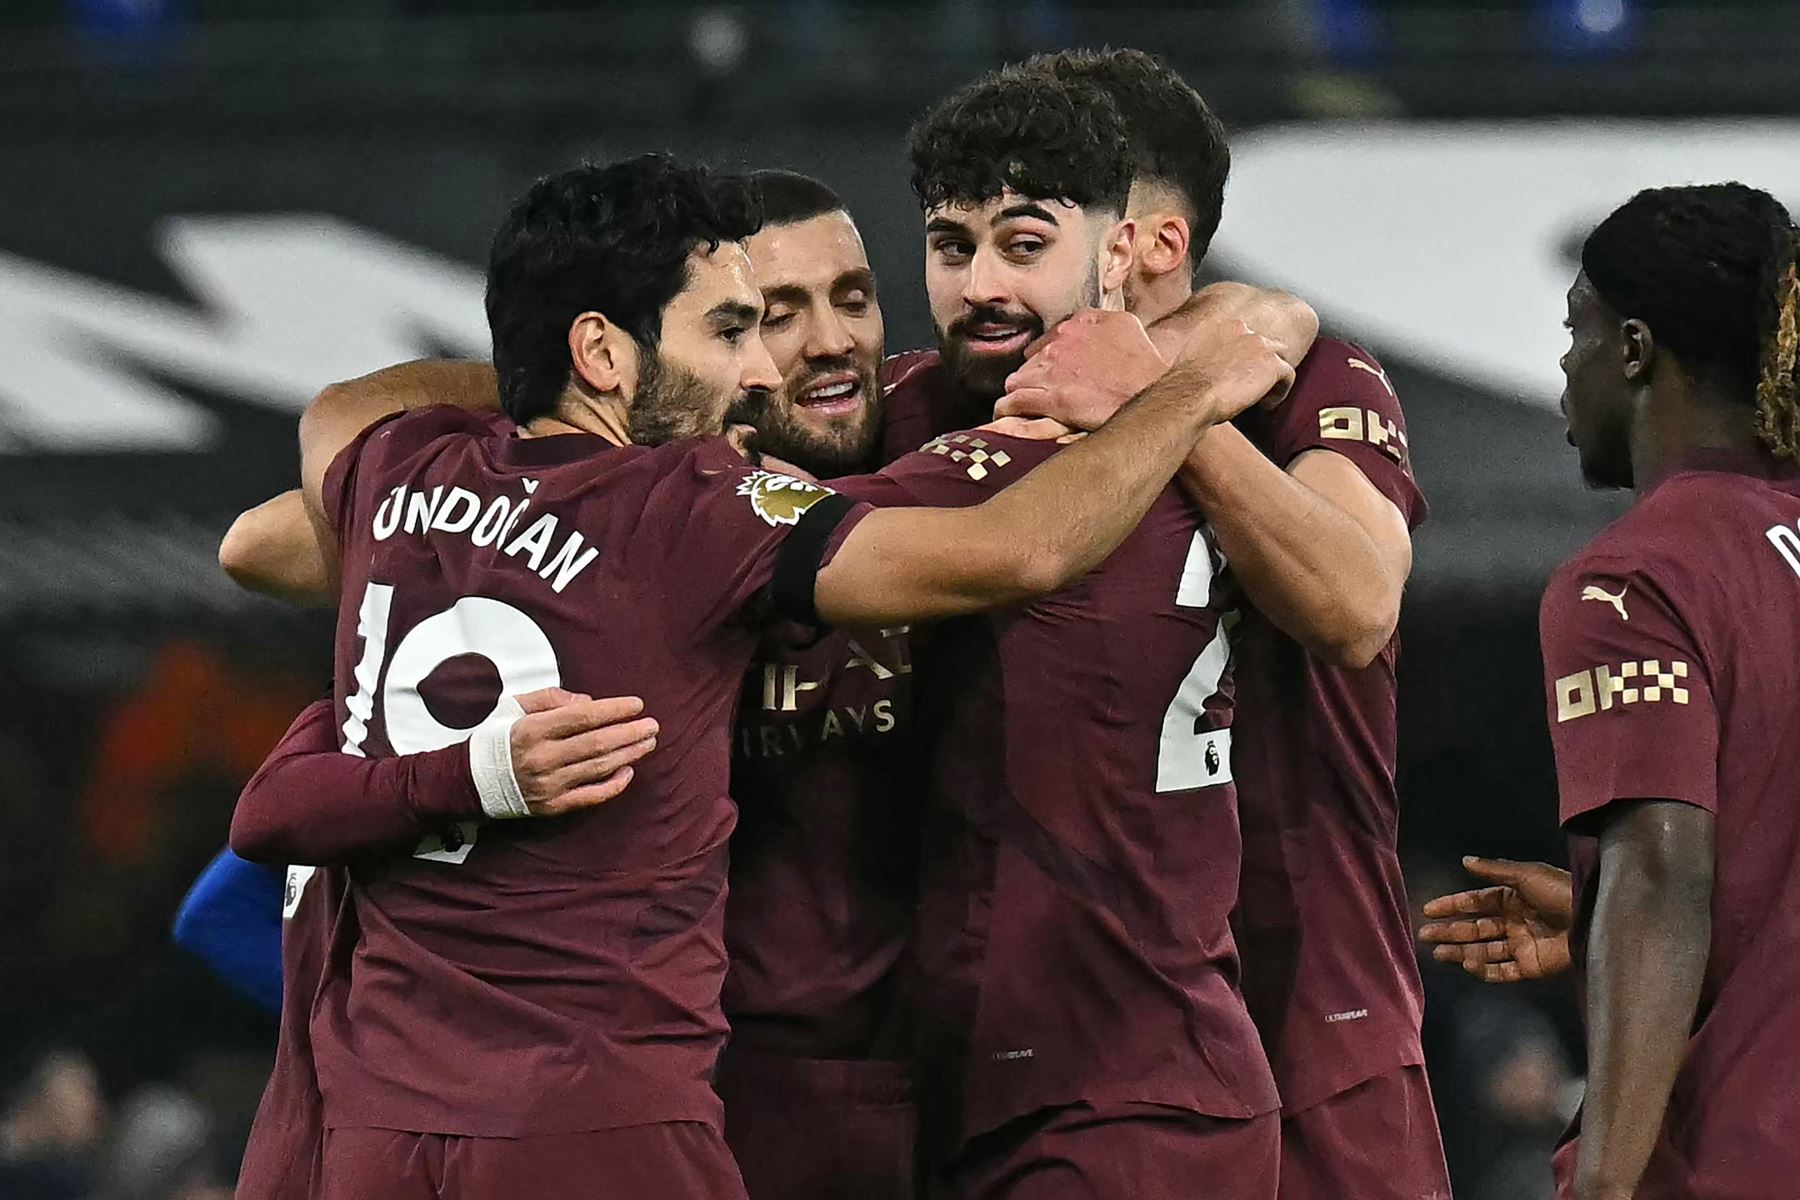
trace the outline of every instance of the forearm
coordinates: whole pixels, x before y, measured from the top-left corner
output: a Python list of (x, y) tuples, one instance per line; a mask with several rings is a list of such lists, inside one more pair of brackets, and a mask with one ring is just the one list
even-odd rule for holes
[(1069, 585), (1103, 560), (1137, 525), (1171, 477), (1199, 434), (1210, 425), (1215, 407), (1194, 392), (1205, 384), (1183, 374), (1168, 386), (1152, 385), (1096, 434), (1064, 449), (982, 504), (965, 509), (889, 508), (869, 514), (847, 537), (837, 555), (816, 579), (815, 598), (819, 615), (836, 625), (870, 625), (955, 616), (1036, 598)]
[(439, 405), (451, 405), (473, 411), (497, 411), (499, 407), (497, 380), (489, 363), (448, 360), (419, 360), (389, 367), (358, 378), (328, 386), (303, 411), (299, 425), (302, 482), (309, 507), (318, 508), (319, 487), (336, 455), (368, 426), (390, 414)]
[[(1273, 623), (1319, 657), (1340, 666), (1361, 667), (1371, 662), (1391, 637), (1397, 624), (1407, 562), (1392, 562), (1361, 522), (1327, 496), (1275, 465), (1234, 427), (1222, 424), (1210, 430), (1193, 449), (1179, 474), (1183, 486), (1204, 510), (1224, 556), (1252, 602)], [(1394, 511), (1389, 540), (1407, 538), (1404, 523)]]
[(309, 515), (301, 492), (295, 488), (239, 515), (222, 541), (219, 554), (220, 565), (240, 587), (292, 603), (304, 605), (327, 605), (337, 600), (337, 550), (330, 537), (323, 537)]
[[(1706, 844), (1691, 854), (1669, 853), (1667, 838), (1630, 836), (1622, 830), (1614, 845), (1603, 841), (1600, 885), (1590, 933), (1587, 963), (1589, 1071), (1576, 1176), (1577, 1194), (1583, 1200), (1610, 1200), (1631, 1195), (1647, 1165), (1663, 1123), (1669, 1095), (1685, 1054), (1700, 994), (1710, 942), (1711, 870), (1710, 821), (1707, 817)], [(1659, 821), (1653, 810), (1631, 816), (1642, 826)], [(1683, 807), (1664, 802), (1641, 807)]]
[(1290, 366), (1298, 367), (1319, 335), (1319, 319), (1313, 308), (1291, 293), (1229, 281), (1219, 281), (1199, 290), (1178, 310), (1147, 328), (1153, 344), (1171, 360), (1176, 356), (1188, 332), (1200, 321), (1230, 318), (1241, 321), (1249, 328), (1270, 341)]
[(453, 820), (480, 818), (483, 809), (472, 776), (466, 743), (419, 754), (373, 759), (338, 752), (330, 705), (320, 704), (307, 711), (241, 793), (232, 823), (230, 845), (236, 855), (253, 862), (335, 865), (360, 856), (410, 846), (427, 833)]

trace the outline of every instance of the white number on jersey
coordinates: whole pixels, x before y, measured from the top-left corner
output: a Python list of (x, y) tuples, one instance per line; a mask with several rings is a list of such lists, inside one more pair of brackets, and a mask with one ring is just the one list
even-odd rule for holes
[[(394, 586), (370, 582), (360, 606), (358, 631), (365, 648), (353, 674), (358, 691), (346, 701), (347, 716), (343, 728), (343, 752), (360, 756), (375, 714), (378, 684), (381, 714), (389, 745), (396, 754), (422, 753), (466, 741), (482, 722), (468, 728), (445, 726), (432, 715), (419, 690), (423, 681), (445, 661), (463, 655), (477, 655), (491, 662), (501, 679), (500, 698), (482, 721), (492, 718), (512, 696), (560, 685), (560, 672), (555, 652), (544, 632), (529, 615), (512, 605), (486, 597), (467, 597), (419, 622), (403, 637), (389, 659), (386, 650)], [(461, 864), (475, 841), (477, 822), (467, 820), (442, 835), (427, 836), (416, 852), (416, 857)]]
[[(1213, 636), (1185, 676), (1163, 718), (1158, 755), (1156, 787), (1157, 793), (1192, 789), (1231, 782), (1231, 729), (1205, 730), (1201, 728), (1206, 702), (1216, 694), (1230, 660), (1230, 645), (1225, 623), (1221, 618)], [(1178, 588), (1176, 603), (1180, 607), (1204, 608), (1210, 601), (1214, 570), (1212, 552), (1204, 531), (1197, 531), (1191, 541)]]

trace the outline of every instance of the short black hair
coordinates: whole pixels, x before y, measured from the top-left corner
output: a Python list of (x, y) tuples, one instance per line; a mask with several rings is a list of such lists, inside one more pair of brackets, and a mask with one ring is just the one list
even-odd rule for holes
[(950, 202), (983, 203), (1010, 189), (1025, 196), (1123, 212), (1136, 166), (1125, 121), (1111, 97), (1096, 85), (1080, 80), (1064, 80), (1007, 66), (964, 87), (931, 109), (910, 131), (912, 187), (926, 211)]
[(1583, 243), (1581, 267), (1596, 291), (1621, 317), (1642, 319), (1657, 341), (1688, 366), (1721, 373), (1756, 403), (1759, 434), (1774, 454), (1791, 458), (1800, 453), (1800, 382), (1795, 367), (1800, 338), (1800, 271), (1795, 262), (1800, 236), (1787, 209), (1769, 193), (1735, 182), (1642, 190), (1606, 218)]
[(537, 180), (511, 208), (492, 241), (487, 280), (486, 303), (502, 409), (520, 425), (552, 411), (568, 380), (571, 366), (567, 340), (572, 321), (583, 312), (601, 312), (649, 350), (659, 343), (663, 309), (687, 284), (692, 249), (745, 239), (756, 231), (762, 218), (754, 190), (744, 178), (710, 174), (704, 167), (679, 165), (667, 156), (653, 154), (604, 165), (587, 164)]
[(845, 210), (845, 206), (839, 195), (830, 187), (816, 178), (788, 170), (768, 169), (752, 173), (747, 179), (761, 197), (764, 227), (796, 223), (829, 213)]
[(1025, 69), (1063, 80), (1085, 81), (1103, 89), (1119, 108), (1129, 132), (1136, 164), (1136, 178), (1161, 184), (1179, 192), (1192, 210), (1190, 260), (1197, 269), (1220, 223), (1230, 162), (1226, 127), (1202, 96), (1159, 56), (1137, 49), (1107, 47), (1099, 50), (1079, 49), (1034, 56), (1024, 64)]

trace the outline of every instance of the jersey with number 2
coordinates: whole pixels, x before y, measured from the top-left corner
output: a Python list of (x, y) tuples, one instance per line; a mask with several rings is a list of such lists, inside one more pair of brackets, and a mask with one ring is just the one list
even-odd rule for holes
[(337, 642), (336, 698), (344, 751), (373, 755), (423, 752), (465, 740), (503, 698), (554, 686), (595, 696), (640, 695), (660, 723), (659, 746), (620, 798), (563, 819), (456, 824), (427, 837), (417, 850), (354, 865), (349, 893), (361, 934), (350, 970), (329, 974), (313, 1007), (312, 1036), (327, 1124), (497, 1138), (573, 1132), (659, 1121), (719, 1119), (709, 1077), (726, 1028), (718, 1006), (725, 969), (722, 916), (727, 839), (736, 815), (728, 794), (730, 718), (757, 636), (743, 610), (768, 587), (779, 546), (825, 489), (748, 467), (722, 439), (690, 439), (659, 447), (616, 447), (587, 434), (525, 439), (493, 435), (488, 421), (446, 408), (404, 415), (370, 429), (334, 463), (325, 497), (342, 550), (343, 601)]
[[(914, 667), (922, 736), (930, 748), (931, 802), (917, 934), (925, 1107), (952, 1123), (927, 1135), (964, 1139), (1039, 1108), (1082, 1101), (1156, 1102), (1225, 1117), (1248, 1117), (1277, 1107), (1273, 1078), (1240, 993), (1229, 915), (1237, 896), (1240, 841), (1231, 770), (1228, 613), (1235, 593), (1198, 510), (1172, 486), (1113, 555), (1076, 585), (1027, 607), (943, 624)], [(1057, 446), (975, 430), (944, 435), (871, 477), (833, 481), (844, 494), (886, 505), (962, 506), (984, 500), (1054, 454)]]

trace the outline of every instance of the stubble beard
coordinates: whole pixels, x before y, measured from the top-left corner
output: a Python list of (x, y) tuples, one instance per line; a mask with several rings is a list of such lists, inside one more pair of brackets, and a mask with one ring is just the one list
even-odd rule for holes
[(728, 401), (691, 371), (667, 361), (658, 352), (645, 357), (636, 394), (627, 417), (627, 432), (633, 444), (652, 446), (703, 434), (715, 435), (722, 432), (721, 414), (735, 401)]

